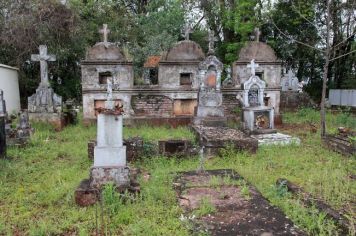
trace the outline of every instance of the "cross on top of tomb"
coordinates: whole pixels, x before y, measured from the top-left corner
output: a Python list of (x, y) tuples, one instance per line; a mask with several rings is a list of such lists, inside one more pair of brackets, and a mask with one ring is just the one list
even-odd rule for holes
[(215, 42), (219, 41), (218, 40), (213, 31), (211, 29), (209, 32), (209, 54), (214, 54), (215, 50), (214, 48)]
[(103, 24), (103, 28), (99, 30), (99, 33), (103, 35), (103, 42), (106, 43), (108, 42), (108, 34), (111, 32), (108, 28), (107, 24)]
[(31, 60), (34, 61), (38, 61), (40, 62), (41, 76), (41, 81), (40, 86), (49, 86), (48, 73), (48, 66), (47, 62), (50, 61), (56, 61), (56, 56), (54, 55), (48, 55), (47, 52), (47, 46), (45, 45), (40, 45), (39, 48), (39, 54), (32, 54), (31, 56)]
[(189, 36), (190, 38), (190, 33), (194, 32), (193, 31), (189, 24), (186, 24), (183, 29), (182, 32), (182, 36), (186, 39), (184, 40), (188, 40), (190, 39)]
[(254, 76), (256, 75), (256, 68), (260, 67), (259, 66), (259, 64), (255, 63), (255, 59), (252, 59), (250, 63), (250, 64), (247, 65), (247, 68), (251, 68), (251, 75)]
[(259, 28), (257, 26), (254, 31), (255, 31), (255, 38), (256, 42), (259, 42), (260, 40), (261, 32)]

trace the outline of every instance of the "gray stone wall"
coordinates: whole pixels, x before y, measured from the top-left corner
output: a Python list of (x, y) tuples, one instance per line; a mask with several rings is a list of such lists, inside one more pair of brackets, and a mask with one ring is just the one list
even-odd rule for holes
[(199, 79), (197, 75), (198, 71), (198, 63), (190, 64), (168, 64), (164, 63), (166, 64), (160, 64), (159, 69), (158, 75), (158, 79), (160, 87), (165, 88), (175, 88), (179, 89), (185, 86), (180, 86), (180, 74), (183, 73), (192, 73), (192, 88), (194, 89), (198, 89), (199, 85)]
[[(264, 74), (263, 75), (263, 79), (267, 84), (267, 88), (276, 88), (280, 87), (281, 77), (281, 64), (277, 63), (270, 64), (261, 62), (255, 62), (259, 64), (259, 66), (256, 70), (256, 76), (260, 73)], [(249, 63), (237, 63), (237, 62), (233, 65), (233, 69), (232, 71), (233, 75), (232, 78), (236, 85), (239, 86), (250, 78), (251, 74), (251, 69), (246, 66)]]
[(113, 84), (121, 88), (129, 88), (133, 86), (133, 69), (132, 64), (128, 63), (118, 64), (100, 64), (99, 61), (97, 65), (87, 64), (83, 62), (81, 67), (82, 73), (82, 90), (91, 89), (91, 90), (98, 89), (102, 89), (106, 90), (106, 84), (99, 84), (99, 73), (106, 72), (111, 72), (113, 77)]

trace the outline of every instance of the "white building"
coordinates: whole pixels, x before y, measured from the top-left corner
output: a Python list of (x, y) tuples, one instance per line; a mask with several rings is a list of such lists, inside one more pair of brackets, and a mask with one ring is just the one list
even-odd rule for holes
[(6, 108), (8, 113), (10, 114), (15, 112), (19, 112), (21, 108), (20, 105), (20, 94), (19, 89), (18, 72), (18, 68), (11, 67), (6, 65), (0, 64), (0, 89), (4, 91), (4, 98), (6, 102)]

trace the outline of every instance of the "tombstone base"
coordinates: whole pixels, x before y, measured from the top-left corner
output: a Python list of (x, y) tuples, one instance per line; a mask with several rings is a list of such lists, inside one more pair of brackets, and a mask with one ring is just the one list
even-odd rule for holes
[(194, 125), (200, 126), (213, 127), (226, 127), (227, 125), (227, 118), (225, 117), (195, 117), (194, 120)]
[(90, 171), (90, 187), (96, 189), (101, 189), (105, 184), (112, 183), (120, 190), (121, 189), (125, 189), (129, 187), (130, 185), (130, 169), (126, 166), (106, 166), (104, 167), (92, 167)]
[(42, 122), (47, 123), (53, 126), (56, 130), (60, 131), (61, 130), (65, 127), (65, 120), (62, 114), (63, 113), (29, 113), (29, 118), (31, 122)]
[(99, 199), (99, 191), (96, 189), (90, 187), (90, 180), (88, 179), (84, 179), (75, 191), (75, 200), (76, 204), (82, 207), (90, 206), (95, 204)]
[[(96, 167), (91, 169), (91, 175), (90, 179), (86, 179), (82, 180), (80, 184), (75, 191), (74, 195), (76, 204), (81, 207), (85, 207), (93, 205), (100, 201), (102, 188), (106, 184), (111, 183), (115, 183), (114, 180), (110, 179), (110, 176), (101, 177), (95, 176), (95, 179), (92, 178), (93, 171), (96, 174), (101, 173), (101, 174), (109, 172), (119, 174), (128, 170), (128, 167), (119, 167), (120, 171), (117, 167)], [(116, 188), (115, 188), (118, 193), (123, 193), (127, 191), (132, 194), (140, 194), (140, 185), (137, 181), (138, 174), (142, 172), (138, 169), (130, 169), (130, 178), (129, 179), (125, 173), (125, 184), (118, 186), (116, 182)], [(99, 184), (100, 181), (100, 186), (93, 186), (93, 184)]]
[(299, 138), (284, 134), (280, 133), (274, 133), (270, 134), (267, 134), (251, 135), (251, 137), (257, 140), (258, 140), (258, 146), (273, 145), (289, 145), (294, 144), (299, 146), (301, 142), (301, 141)]

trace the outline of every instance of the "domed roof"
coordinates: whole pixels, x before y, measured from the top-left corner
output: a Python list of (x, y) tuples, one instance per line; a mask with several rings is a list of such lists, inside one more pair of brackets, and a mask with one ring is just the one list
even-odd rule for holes
[(200, 61), (204, 59), (205, 55), (200, 45), (193, 41), (189, 40), (185, 40), (177, 43), (163, 55), (161, 60), (164, 61)]
[(87, 51), (86, 60), (109, 60), (126, 61), (126, 58), (119, 48), (115, 44), (106, 42), (101, 42), (96, 44)]
[(278, 59), (274, 51), (270, 46), (263, 42), (251, 41), (246, 46), (241, 49), (238, 57), (238, 61), (241, 62), (248, 62), (252, 60), (253, 58), (256, 61), (270, 62), (274, 62), (278, 61)]

